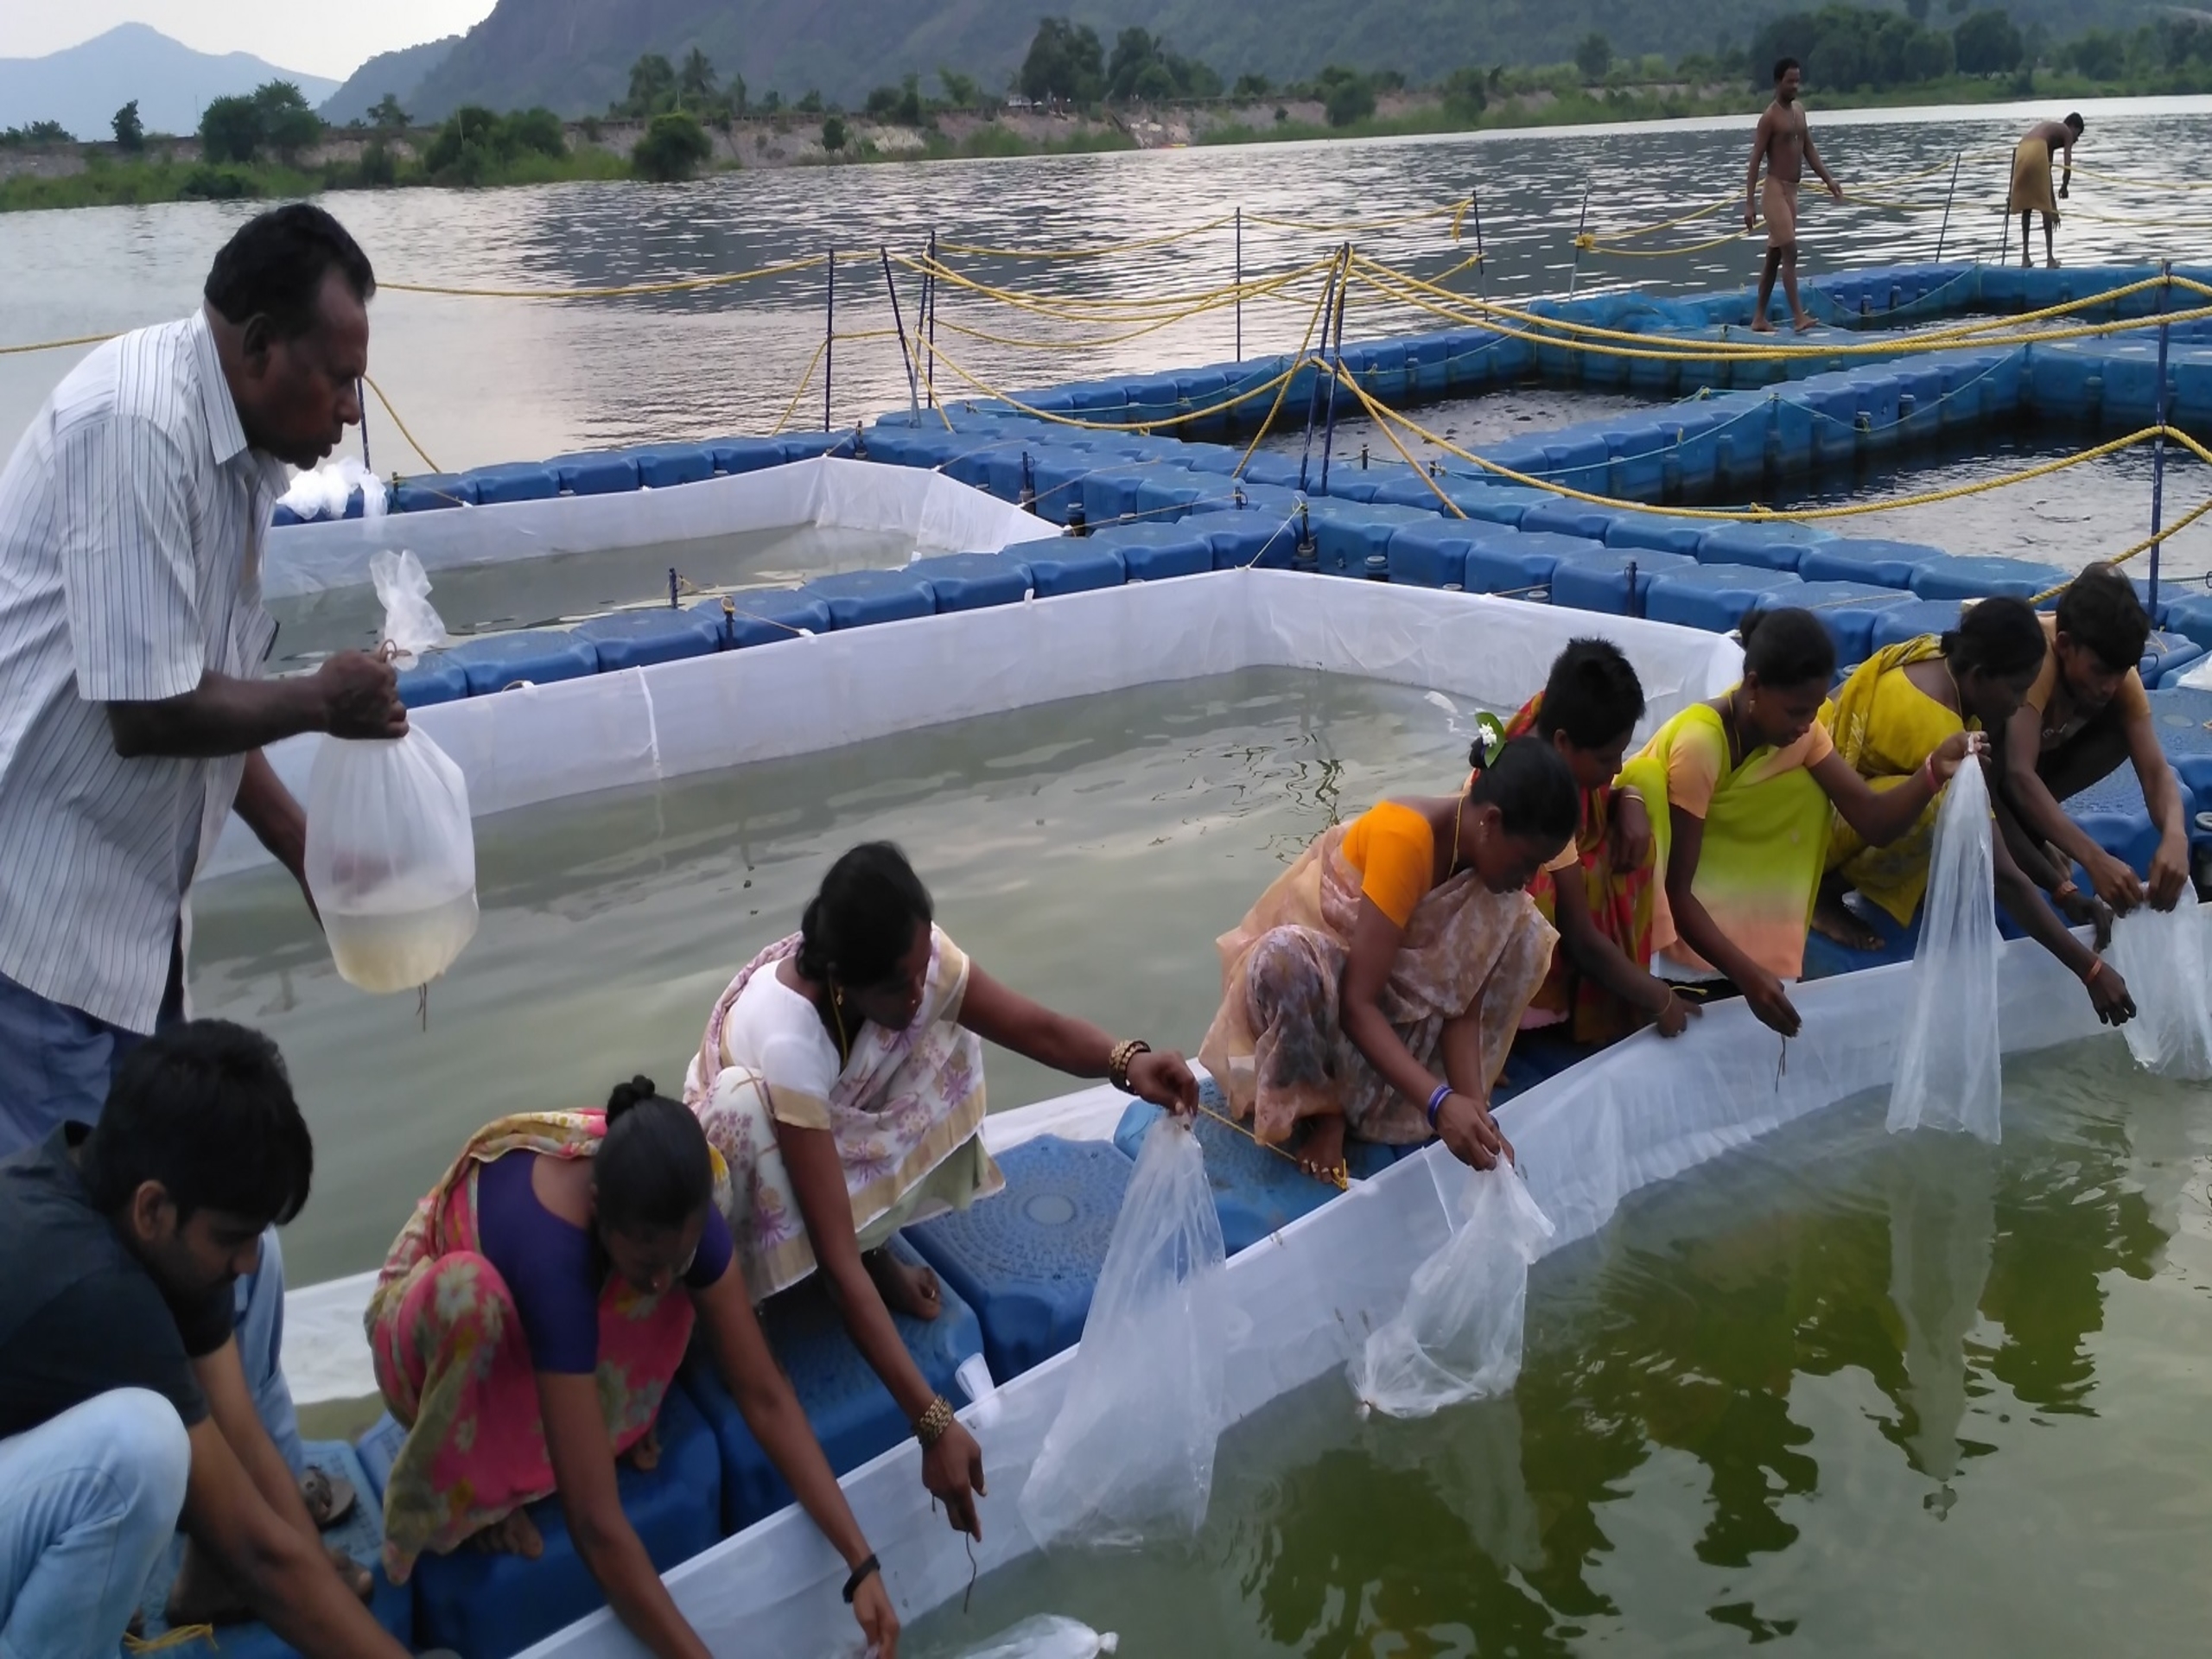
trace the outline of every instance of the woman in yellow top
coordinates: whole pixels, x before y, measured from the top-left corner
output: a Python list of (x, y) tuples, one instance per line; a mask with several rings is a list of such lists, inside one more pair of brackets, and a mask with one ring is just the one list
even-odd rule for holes
[(1623, 772), (1623, 781), (1669, 810), (1651, 815), (1663, 882), (1654, 924), (1654, 972), (1692, 982), (1724, 979), (1743, 994), (1761, 1021), (1788, 1037), (1801, 1025), (1783, 985), (1802, 973), (1803, 943), (1826, 859), (1832, 807), (1867, 842), (1879, 847), (1904, 834), (1948, 781), (1970, 747), (1963, 731), (1938, 747), (1911, 780), (1878, 794), (1837, 754), (1831, 735), (1817, 721), (1835, 667), (1833, 642), (1815, 616), (1800, 608), (1747, 614), (1739, 628), (1745, 656), (1742, 682), (1721, 697), (1694, 705), (1668, 722)]
[[(2003, 731), (2040, 684), (2048, 653), (2046, 629), (2034, 610), (2018, 599), (1989, 599), (1967, 607), (1959, 627), (1940, 637), (1924, 636), (1879, 652), (1856, 669), (1820, 715), (1842, 760), (1877, 792), (1896, 791), (1920, 774), (1929, 757), (1967, 731)], [(1906, 831), (1885, 846), (1872, 846), (1847, 823), (1834, 824), (1816, 925), (1825, 935), (1853, 948), (1871, 948), (1880, 941), (1843, 906), (1843, 893), (1853, 887), (1904, 927), (1919, 910), (1929, 882), (1936, 813), (1931, 804)], [(2133, 1014), (2132, 1000), (2120, 976), (2069, 932), (2037, 892), (2048, 891), (2070, 919), (2108, 931), (2112, 914), (2024, 841), (2025, 858), (2017, 858), (2002, 834), (1992, 842), (1998, 898), (2008, 914), (2084, 981), (2101, 1019), (2117, 1025)], [(1993, 789), (2000, 817), (2008, 810)]]
[(1547, 972), (1556, 936), (1524, 890), (1538, 870), (1571, 853), (1580, 806), (1566, 760), (1540, 738), (1510, 741), (1487, 766), (1480, 741), (1470, 760), (1478, 770), (1458, 796), (1384, 801), (1353, 822), (1327, 830), (1266, 893), (1236, 930), (1220, 938), (1224, 997), (1201, 1048), (1201, 1059), (1262, 1142), (1280, 1145), (1305, 1121), (1300, 1161), (1314, 1173), (1340, 1177), (1346, 1128), (1378, 1143), (1412, 1144), (1438, 1135), (1461, 1160), (1483, 1169), (1511, 1153), (1489, 1113), (1488, 1097), (1526, 1007)]

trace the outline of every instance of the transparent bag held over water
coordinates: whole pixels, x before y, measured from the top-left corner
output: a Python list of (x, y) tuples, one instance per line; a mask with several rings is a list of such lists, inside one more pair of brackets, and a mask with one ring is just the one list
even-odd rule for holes
[(1195, 1535), (1207, 1512), (1217, 1443), (1227, 1415), (1223, 1239), (1200, 1147), (1189, 1128), (1164, 1117), (1148, 1131), (1109, 1245), (1061, 1409), (1047, 1433), (1017, 1507), (1038, 1542), (1126, 1547), (1163, 1536)]
[(2000, 1138), (2002, 1079), (1998, 991), (1999, 937), (1995, 922), (1991, 810), (1982, 766), (1971, 760), (1960, 766), (1943, 795), (1935, 832), (1931, 870), (1911, 972), (1911, 994), (1886, 1121), (1891, 1133), (1923, 1128), (1964, 1131), (1995, 1144)]
[(1348, 1377), (1363, 1408), (1403, 1418), (1423, 1418), (1455, 1403), (1505, 1392), (1515, 1384), (1521, 1363), (1529, 1268), (1554, 1230), (1516, 1170), (1503, 1163), (1489, 1171), (1466, 1171), (1467, 1184), (1451, 1239), (1414, 1271), (1406, 1303), (1397, 1314), (1370, 1333), (1363, 1351), (1348, 1364)]
[(1076, 1619), (1053, 1615), (1039, 1615), (1027, 1618), (966, 1652), (963, 1659), (1097, 1659), (1097, 1656), (1115, 1654), (1119, 1647), (1116, 1634), (1096, 1632)]
[(2108, 955), (2136, 1003), (2137, 1015), (2121, 1028), (2137, 1063), (2158, 1075), (2191, 1081), (2212, 1081), (2212, 972), (2209, 972), (2203, 917), (2193, 888), (2185, 883), (2179, 905), (2167, 914), (2143, 906), (2116, 923)]
[[(324, 740), (311, 769), (307, 813), (305, 875), (341, 978), (366, 991), (388, 994), (426, 985), (447, 969), (474, 936), (479, 922), (472, 824), (466, 781), (459, 767), (422, 730), (395, 740)], [(384, 637), (403, 664), (447, 638), (442, 622), (428, 602), (429, 583), (413, 554), (378, 553), (372, 562), (372, 578), (386, 607)]]

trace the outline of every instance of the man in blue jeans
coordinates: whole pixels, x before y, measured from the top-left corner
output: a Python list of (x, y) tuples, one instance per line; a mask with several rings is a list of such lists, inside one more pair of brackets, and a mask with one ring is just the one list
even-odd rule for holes
[(259, 1420), (233, 1327), (234, 1284), (257, 1266), (265, 1230), (295, 1217), (308, 1197), (313, 1148), (277, 1052), (264, 1036), (222, 1021), (184, 1022), (132, 1050), (121, 1066), (96, 1128), (67, 1123), (0, 1166), (0, 1656), (27, 1659), (111, 1659), (177, 1525), (251, 1611), (309, 1659), (404, 1659), (327, 1559), (288, 1463)]
[[(338, 653), (313, 676), (264, 682), (261, 668), (276, 629), (260, 604), (260, 551), (287, 463), (315, 466), (358, 418), (373, 275), (358, 245), (327, 213), (302, 204), (257, 216), (216, 255), (200, 307), (181, 321), (132, 332), (97, 348), (62, 380), (0, 474), (0, 1157), (43, 1143), (59, 1123), (92, 1124), (130, 1049), (182, 1016), (185, 894), (233, 809), (296, 876), (304, 856), (305, 817), (261, 754), (261, 746), (302, 731), (379, 738), (406, 729), (391, 667), (358, 652)], [(251, 1385), (276, 1442), (299, 1475), (300, 1442), (280, 1370), (283, 1277), (273, 1230), (236, 1294), (241, 1349)]]

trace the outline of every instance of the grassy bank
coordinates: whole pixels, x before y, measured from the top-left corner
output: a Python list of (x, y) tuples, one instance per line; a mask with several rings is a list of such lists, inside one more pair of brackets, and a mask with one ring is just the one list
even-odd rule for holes
[[(268, 160), (242, 166), (179, 162), (162, 157), (125, 162), (96, 154), (83, 171), (56, 178), (24, 175), (0, 180), (0, 212), (207, 200), (293, 199), (334, 190), (420, 187), (435, 183), (420, 168), (359, 162), (331, 162), (308, 168)], [(530, 185), (575, 181), (627, 179), (634, 175), (628, 160), (601, 149), (578, 148), (558, 158), (532, 152), (491, 167), (480, 181), (486, 186)]]

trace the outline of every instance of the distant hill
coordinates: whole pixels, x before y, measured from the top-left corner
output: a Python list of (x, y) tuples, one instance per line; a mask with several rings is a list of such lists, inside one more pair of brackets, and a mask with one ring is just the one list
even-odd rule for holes
[(388, 94), (397, 99), (404, 109), (414, 114), (414, 96), (425, 77), (440, 66), (463, 39), (457, 35), (437, 41), (378, 54), (364, 64), (318, 109), (323, 119), (333, 125), (344, 125), (362, 119), (369, 110)]
[[(1816, 0), (502, 0), (423, 81), (408, 109), (419, 117), (442, 117), (465, 102), (509, 109), (542, 104), (570, 116), (596, 112), (625, 92), (629, 64), (653, 49), (677, 60), (696, 45), (723, 74), (741, 73), (755, 98), (773, 88), (793, 99), (810, 87), (850, 106), (911, 70), (927, 77), (942, 66), (976, 76), (987, 88), (1002, 87), (1020, 61), (1040, 16), (1064, 15), (1096, 28), (1109, 49), (1120, 28), (1140, 24), (1231, 78), (1250, 71), (1281, 80), (1310, 75), (1331, 61), (1370, 70), (1394, 68), (1427, 82), (1463, 64), (1567, 62), (1586, 33), (1604, 32), (1619, 55), (1740, 49), (1766, 16), (1816, 8)], [(2068, 37), (2093, 24), (2133, 23), (2153, 14), (2145, 0), (2005, 0), (2015, 20)], [(1928, 8), (1933, 26), (1956, 22), (1946, 3)]]
[(135, 98), (145, 130), (181, 135), (195, 131), (205, 105), (218, 97), (246, 92), (273, 79), (294, 82), (311, 105), (331, 95), (338, 82), (282, 68), (246, 53), (213, 55), (194, 51), (141, 23), (120, 25), (88, 41), (37, 59), (0, 58), (0, 128), (54, 119), (80, 140), (107, 139), (114, 111)]

